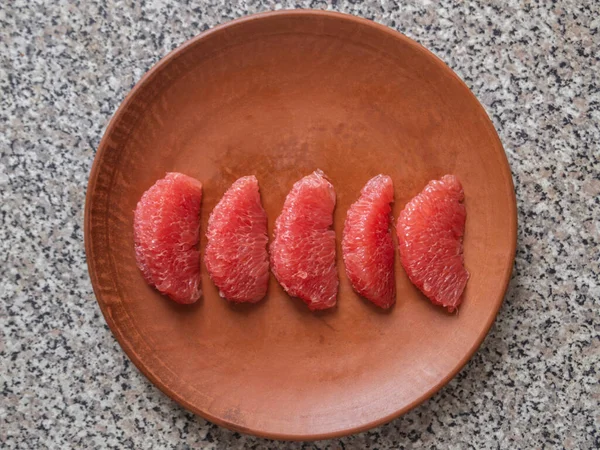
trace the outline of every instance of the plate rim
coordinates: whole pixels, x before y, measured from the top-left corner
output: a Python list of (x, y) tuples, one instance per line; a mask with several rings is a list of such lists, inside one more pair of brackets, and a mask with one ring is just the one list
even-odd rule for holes
[[(286, 9), (274, 11), (269, 11), (248, 15), (222, 23), (189, 39), (159, 59), (140, 79), (130, 90), (110, 119), (99, 143), (90, 171), (86, 192), (84, 215), (84, 239), (87, 267), (95, 298), (110, 330), (121, 348), (133, 364), (153, 385), (170, 398), (189, 411), (219, 426), (238, 432), (262, 438), (291, 441), (310, 441), (336, 438), (362, 432), (387, 423), (403, 415), (428, 400), (450, 382), (473, 356), (487, 336), (503, 303), (511, 280), (516, 252), (518, 223), (516, 195), (508, 157), (496, 130), (486, 110), (468, 86), (446, 63), (421, 44), (398, 31), (368, 19), (341, 12), (310, 9)], [(494, 300), (490, 316), (480, 334), (465, 355), (457, 364), (441, 381), (409, 404), (379, 419), (360, 425), (330, 432), (310, 434), (298, 434), (279, 432), (269, 432), (248, 428), (215, 416), (194, 406), (183, 397), (167, 388), (138, 357), (123, 335), (107, 310), (107, 304), (99, 288), (95, 261), (92, 257), (91, 209), (101, 160), (108, 147), (108, 138), (130, 104), (136, 93), (144, 87), (152, 76), (166, 68), (169, 63), (183, 53), (187, 48), (212, 35), (247, 22), (286, 16), (303, 16), (312, 18), (327, 17), (353, 22), (358, 25), (374, 28), (424, 53), (430, 58), (444, 71), (460, 83), (476, 101), (478, 107), (485, 118), (485, 122), (491, 137), (502, 150), (503, 163), (501, 169), (510, 186), (509, 205), (511, 220), (509, 224), (510, 244), (510, 265), (504, 274), (502, 293)]]

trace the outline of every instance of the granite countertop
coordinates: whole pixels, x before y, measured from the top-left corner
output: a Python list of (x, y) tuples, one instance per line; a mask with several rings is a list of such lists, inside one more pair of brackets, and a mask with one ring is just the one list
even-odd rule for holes
[[(189, 448), (327, 448), (331, 449), (452, 448), (600, 448), (600, 287), (600, 3), (561, 0), (546, 2), (529, 0), (449, 2), (352, 1), (348, 0), (281, 2), (263, 0), (233, 1), (91, 0), (87, 2), (7, 0), (0, 8), (0, 448)], [(518, 248), (513, 276), (504, 305), (481, 348), (458, 376), (434, 397), (401, 418), (374, 430), (337, 440), (308, 443), (284, 443), (245, 436), (218, 427), (184, 410), (154, 387), (127, 358), (107, 327), (94, 298), (86, 267), (82, 226), (86, 184), (95, 152), (107, 122), (133, 84), (166, 53), (203, 30), (249, 13), (291, 7), (327, 8), (363, 16), (399, 30), (433, 51), (463, 78), (488, 111), (504, 144), (512, 168), (519, 208)]]

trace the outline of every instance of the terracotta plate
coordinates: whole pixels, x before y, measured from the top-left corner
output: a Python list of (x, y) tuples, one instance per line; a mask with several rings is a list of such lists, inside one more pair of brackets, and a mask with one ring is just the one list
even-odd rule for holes
[[(497, 313), (509, 281), (516, 243), (516, 208), (510, 170), (501, 143), (484, 110), (466, 86), (446, 65), (417, 43), (387, 28), (356, 17), (315, 11), (275, 12), (244, 18), (206, 32), (165, 57), (135, 87), (112, 119), (98, 149), (88, 186), (85, 225), (86, 250), (92, 283), (105, 319), (128, 356), (155, 385), (185, 407), (215, 423), (242, 432), (274, 438), (311, 439), (337, 436), (364, 430), (395, 418), (431, 396), (454, 376), (479, 346)], [(202, 229), (206, 230), (207, 217), (225, 190), (236, 178), (254, 173), (259, 180), (271, 231), (292, 183), (319, 167), (325, 171), (338, 191), (335, 227), (338, 238), (338, 269), (341, 280), (337, 309), (313, 315), (300, 300), (289, 298), (271, 276), (268, 297), (257, 305), (235, 308), (219, 297), (203, 266), (204, 298), (193, 306), (178, 306), (146, 285), (135, 263), (132, 230), (133, 211), (141, 194), (168, 171), (180, 171), (204, 182)], [(390, 174), (395, 184), (394, 215), (432, 179), (447, 173), (457, 174), (465, 187), (467, 212), (465, 259), (471, 276), (459, 314), (450, 314), (430, 304), (409, 281), (396, 261), (397, 305), (386, 314), (356, 296), (346, 279), (339, 247), (345, 214), (366, 181), (378, 173)]]

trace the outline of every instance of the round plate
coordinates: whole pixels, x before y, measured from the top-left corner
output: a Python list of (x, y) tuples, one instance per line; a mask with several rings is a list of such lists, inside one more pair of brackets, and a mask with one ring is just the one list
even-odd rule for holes
[[(364, 430), (395, 418), (431, 396), (454, 376), (479, 346), (498, 312), (509, 280), (516, 244), (516, 206), (510, 171), (501, 143), (483, 108), (465, 85), (446, 65), (418, 44), (393, 30), (359, 18), (328, 12), (288, 11), (249, 16), (208, 31), (166, 56), (134, 88), (111, 121), (99, 147), (88, 185), (85, 224), (86, 249), (92, 284), (105, 319), (128, 356), (157, 387), (185, 407), (215, 423), (240, 432), (281, 439), (322, 439)], [(233, 306), (221, 298), (202, 267), (203, 299), (191, 306), (179, 306), (147, 285), (136, 267), (132, 231), (133, 211), (143, 192), (168, 171), (179, 171), (201, 180), (205, 187), (200, 224), (205, 231), (210, 212), (233, 180), (254, 173), (260, 182), (263, 203), (269, 218), (269, 233), (293, 183), (319, 167), (329, 176), (338, 193), (334, 220), (338, 241), (338, 270), (341, 278), (337, 307), (331, 311), (312, 314), (300, 300), (288, 297), (272, 276), (267, 297), (256, 305)], [(347, 210), (367, 180), (380, 172), (392, 176), (395, 186), (394, 215), (431, 180), (447, 173), (458, 175), (465, 188), (467, 215), (464, 261), (471, 274), (459, 312), (453, 315), (430, 303), (410, 282), (396, 261), (397, 305), (385, 313), (355, 295), (344, 273), (339, 243)]]

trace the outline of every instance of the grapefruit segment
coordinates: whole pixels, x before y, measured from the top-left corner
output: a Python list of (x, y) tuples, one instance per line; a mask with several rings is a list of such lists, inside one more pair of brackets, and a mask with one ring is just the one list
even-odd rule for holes
[(269, 259), (267, 251), (267, 215), (261, 204), (258, 181), (255, 176), (247, 176), (239, 179), (230, 187), (216, 206), (210, 216), (206, 234), (208, 240), (204, 257), (205, 263), (212, 280), (219, 289), (219, 294), (230, 301), (255, 303), (264, 297), (267, 291), (269, 276)]
[(166, 174), (165, 178), (159, 180), (143, 194), (134, 211), (134, 241), (137, 264), (147, 282), (159, 291), (179, 303), (186, 304), (193, 303), (201, 297), (200, 254), (198, 247), (200, 227), (200, 210), (202, 195), (202, 183), (184, 174), (171, 172)]
[(270, 246), (272, 270), (277, 279), (289, 295), (298, 297), (306, 303), (310, 310), (321, 310), (335, 306), (339, 281), (335, 263), (336, 253), (335, 233), (332, 228), (336, 197), (334, 188), (320, 169), (295, 183), (285, 200), (282, 212), (275, 222), (274, 238)]
[(464, 267), (463, 244), (466, 216), (466, 210), (463, 203), (464, 193), (462, 186), (457, 177), (445, 174), (440, 180), (431, 181), (422, 192), (411, 200), (400, 214), (397, 224), (397, 232), (401, 262), (410, 280), (435, 304), (440, 305), (452, 312), (461, 304), (461, 297), (470, 274)]
[(346, 273), (354, 289), (362, 296), (366, 298), (379, 307), (386, 309), (395, 303), (394, 247), (391, 229), (391, 206), (394, 196), (392, 179), (388, 176), (378, 175), (367, 182), (361, 191), (361, 196), (348, 210), (343, 233), (342, 250)]

